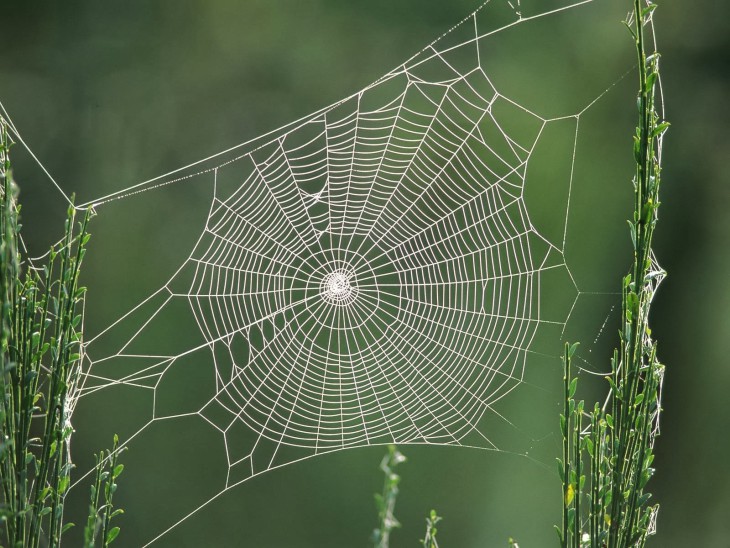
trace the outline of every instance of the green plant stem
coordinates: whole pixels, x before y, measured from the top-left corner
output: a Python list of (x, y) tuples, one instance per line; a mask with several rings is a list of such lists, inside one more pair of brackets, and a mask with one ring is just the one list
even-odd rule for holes
[(562, 477), (563, 481), (563, 511), (562, 524), (561, 547), (567, 548), (570, 536), (569, 510), (570, 506), (568, 502), (570, 485), (570, 447), (571, 417), (569, 387), (571, 380), (569, 346), (566, 344), (564, 352), (564, 362), (565, 366), (564, 381), (564, 396), (563, 400), (564, 406), (563, 414), (561, 417), (561, 427), (563, 439)]
[[(71, 435), (70, 414), (78, 378), (82, 352), (80, 327), (82, 317), (80, 311), (86, 289), (79, 286), (79, 278), (89, 236), (87, 231), (92, 212), (86, 209), (80, 222), (75, 221), (79, 210), (72, 205), (68, 208), (64, 237), (61, 243), (50, 250), (48, 261), (42, 272), (33, 265), (21, 274), (19, 207), (17, 203), (17, 188), (13, 182), (9, 154), (11, 143), (5, 121), (0, 116), (0, 200), (0, 295), (2, 302), (0, 313), (0, 452), (0, 523), (8, 546), (14, 548), (59, 547), (65, 531), (73, 524), (64, 524), (64, 504), (73, 467), (68, 448)], [(113, 511), (112, 501), (116, 478), (122, 470), (116, 463), (118, 451), (115, 445), (114, 456), (109, 456), (113, 466), (106, 486), (103, 529), (105, 534), (104, 546), (110, 544), (118, 534), (118, 527), (110, 528), (110, 519), (120, 511)]]
[(609, 545), (622, 545), (633, 540), (626, 537), (635, 529), (637, 489), (630, 490), (628, 500), (624, 495), (628, 489), (639, 485), (648, 442), (647, 430), (651, 428), (648, 405), (639, 416), (635, 416), (636, 401), (642, 393), (646, 398), (655, 389), (652, 372), (644, 375), (646, 363), (653, 367), (656, 357), (656, 346), (646, 362), (645, 340), (648, 328), (649, 305), (653, 292), (645, 280), (651, 268), (650, 252), (658, 202), (658, 165), (654, 150), (657, 119), (654, 103), (655, 99), (656, 61), (649, 66), (645, 49), (645, 10), (654, 8), (642, 6), (641, 0), (635, 0), (635, 38), (639, 69), (639, 121), (635, 145), (636, 166), (635, 185), (635, 211), (632, 226), (635, 245), (635, 252), (632, 276), (625, 282), (623, 315), (630, 320), (622, 338), (620, 373), (621, 398), (614, 398), (617, 415), (617, 460), (620, 465), (614, 468), (612, 503), (611, 515), (623, 518), (612, 522), (608, 539)]
[(382, 460), (380, 466), (384, 474), (384, 484), (382, 494), (375, 495), (378, 512), (379, 523), (378, 528), (373, 531), (373, 541), (375, 548), (389, 548), (390, 537), (392, 530), (401, 526), (395, 517), (394, 512), (399, 489), (400, 477), (394, 471), (397, 466), (407, 459), (397, 450), (396, 446), (390, 445), (388, 452)]
[(439, 548), (438, 542), (436, 538), (437, 536), (438, 530), (436, 526), (442, 519), (435, 510), (431, 510), (429, 515), (426, 519), (426, 533), (423, 540), (421, 542), (423, 548)]
[[(649, 316), (652, 299), (664, 273), (652, 263), (652, 240), (658, 217), (660, 176), (660, 142), (669, 124), (660, 121), (656, 106), (659, 73), (658, 54), (647, 56), (645, 26), (657, 6), (645, 0), (634, 0), (634, 26), (627, 24), (634, 38), (639, 66), (639, 90), (637, 100), (639, 115), (634, 142), (635, 173), (634, 180), (634, 214), (629, 223), (634, 251), (633, 263), (622, 284), (622, 320), (619, 349), (615, 350), (611, 363), (609, 404), (602, 408), (597, 404), (589, 415), (583, 415), (582, 402), (576, 405), (572, 398), (577, 380), (571, 373), (571, 347), (566, 346), (564, 358), (566, 399), (561, 424), (564, 446), (561, 467), (564, 500), (563, 527), (558, 530), (562, 546), (577, 548), (588, 542), (592, 547), (622, 548), (643, 546), (652, 532), (652, 522), (659, 506), (647, 506), (650, 495), (644, 488), (654, 472), (652, 466), (654, 441), (658, 434), (658, 421), (661, 410), (660, 391), (664, 368), (657, 358), (657, 345), (651, 338)], [(584, 458), (588, 465), (590, 486), (584, 491), (582, 473)], [(587, 417), (588, 425), (585, 432), (582, 427)], [(582, 505), (583, 497), (588, 497), (587, 506)], [(589, 531), (583, 531), (584, 518)]]

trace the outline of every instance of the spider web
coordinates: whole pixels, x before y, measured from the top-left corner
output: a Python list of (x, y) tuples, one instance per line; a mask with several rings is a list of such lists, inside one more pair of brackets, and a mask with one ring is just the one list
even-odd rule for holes
[[(355, 95), (260, 138), (81, 206), (94, 208), (178, 182), (194, 180), (215, 188), (204, 228), (189, 257), (166, 284), (86, 344), (78, 399), (116, 387), (149, 394), (149, 413), (126, 442), (130, 446), (147, 428), (186, 417), (199, 418), (221, 437), (228, 470), (219, 491), (150, 539), (152, 544), (222, 494), (253, 477), (294, 462), (342, 449), (396, 443), (465, 446), (497, 451), (513, 450), (514, 425), (498, 410), (499, 401), (525, 383), (527, 363), (539, 331), (548, 327), (561, 334), (581, 293), (564, 259), (579, 122), (594, 101), (565, 116), (543, 116), (500, 92), (484, 59), (495, 34), (563, 14), (594, 0), (565, 4), (546, 12), (518, 0), (490, 1), (407, 61)], [(573, 130), (573, 147), (566, 152), (571, 174), (563, 180), (564, 199), (557, 215), (560, 227), (548, 235), (534, 225), (525, 195), (542, 191), (540, 178), (526, 175), (535, 150), (553, 126), (568, 123)], [(549, 306), (545, 287), (561, 288), (567, 307)], [(183, 321), (188, 321), (169, 345), (161, 334)], [(182, 397), (172, 386), (188, 386)]]

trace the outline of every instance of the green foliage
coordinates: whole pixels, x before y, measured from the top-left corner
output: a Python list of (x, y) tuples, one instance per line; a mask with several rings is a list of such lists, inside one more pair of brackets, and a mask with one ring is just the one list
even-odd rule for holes
[(390, 535), (393, 529), (400, 527), (400, 524), (394, 514), (395, 506), (399, 489), (400, 477), (393, 471), (399, 464), (406, 461), (405, 457), (395, 446), (391, 445), (387, 453), (381, 461), (380, 468), (384, 474), (384, 484), (382, 494), (375, 494), (376, 506), (378, 510), (379, 526), (373, 532), (373, 543), (376, 548), (389, 548)]
[(120, 531), (120, 527), (111, 527), (111, 519), (123, 513), (123, 509), (114, 509), (113, 497), (117, 487), (116, 479), (123, 473), (124, 466), (118, 463), (118, 457), (126, 448), (119, 448), (117, 436), (115, 434), (112, 449), (101, 453), (96, 458), (96, 472), (94, 481), (92, 485), (87, 523), (84, 532), (84, 547), (91, 548), (97, 546), (97, 539), (101, 539), (101, 546), (107, 547), (115, 540)]
[[(9, 153), (11, 144), (5, 121), (0, 117), (0, 424), (2, 435), (0, 439), (0, 520), (7, 545), (13, 547), (60, 546), (62, 535), (74, 525), (64, 522), (64, 503), (71, 481), (72, 464), (69, 444), (72, 433), (71, 418), (77, 392), (82, 352), (83, 300), (87, 289), (79, 286), (79, 274), (90, 236), (86, 230), (92, 211), (86, 211), (79, 223), (76, 219), (77, 209), (72, 206), (68, 208), (64, 239), (50, 250), (46, 264), (41, 269), (31, 264), (23, 264), (19, 249), (20, 235), (18, 192), (13, 180)], [(105, 502), (111, 505), (111, 491)], [(110, 538), (118, 534), (109, 530)]]
[(670, 124), (661, 120), (656, 109), (659, 62), (659, 53), (646, 54), (645, 26), (657, 6), (649, 1), (635, 0), (633, 23), (626, 23), (635, 41), (639, 63), (638, 122), (634, 142), (636, 169), (634, 181), (634, 216), (629, 223), (634, 252), (633, 265), (622, 285), (622, 327), (620, 331), (620, 348), (614, 351), (611, 376), (607, 377), (610, 387), (610, 399), (605, 406), (595, 405), (591, 412), (584, 412), (584, 402), (574, 400), (578, 380), (572, 376), (571, 362), (577, 346), (566, 345), (564, 355), (564, 412), (560, 418), (564, 457), (558, 460), (558, 468), (563, 487), (563, 512), (562, 527), (556, 527), (562, 547), (642, 547), (654, 530), (658, 506), (648, 504), (652, 495), (644, 490), (653, 474), (654, 443), (659, 431), (660, 400), (664, 366), (657, 360), (657, 345), (652, 339), (648, 321), (651, 303), (658, 284), (665, 274), (653, 261), (651, 247), (659, 203), (661, 139)]
[[(392, 444), (381, 462), (380, 467), (385, 476), (382, 494), (375, 493), (376, 506), (378, 510), (379, 526), (373, 531), (372, 540), (375, 548), (389, 548), (390, 536), (392, 530), (401, 526), (395, 517), (394, 512), (401, 478), (393, 471), (399, 464), (406, 461), (405, 456)], [(426, 519), (426, 532), (424, 538), (419, 541), (423, 548), (439, 548), (436, 538), (438, 531), (436, 525), (443, 519), (432, 509)]]
[(421, 541), (423, 548), (438, 548), (439, 546), (436, 538), (438, 530), (437, 530), (436, 526), (442, 519), (442, 517), (438, 516), (435, 510), (431, 510), (430, 514), (426, 519), (426, 532), (425, 537)]

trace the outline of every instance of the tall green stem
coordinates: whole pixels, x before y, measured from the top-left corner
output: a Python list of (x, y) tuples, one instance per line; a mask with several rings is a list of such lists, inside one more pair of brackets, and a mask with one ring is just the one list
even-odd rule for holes
[[(588, 416), (588, 426), (584, 433), (582, 426), (586, 417), (582, 412), (582, 402), (576, 405), (572, 399), (574, 384), (570, 369), (570, 352), (565, 355), (566, 386), (571, 388), (561, 422), (564, 444), (561, 472), (565, 496), (563, 515), (563, 528), (559, 530), (562, 546), (583, 546), (618, 548), (642, 546), (653, 532), (653, 521), (659, 506), (647, 506), (651, 495), (645, 492), (646, 485), (653, 474), (653, 449), (661, 407), (661, 389), (664, 367), (657, 359), (657, 344), (652, 340), (649, 325), (650, 307), (658, 285), (665, 273), (653, 263), (652, 240), (658, 217), (660, 176), (660, 156), (661, 140), (669, 124), (660, 120), (656, 107), (659, 76), (659, 54), (647, 55), (646, 27), (657, 6), (645, 0), (634, 0), (633, 25), (626, 23), (635, 41), (639, 71), (638, 120), (634, 141), (635, 174), (634, 179), (634, 214), (629, 223), (634, 252), (632, 267), (622, 283), (622, 323), (619, 349), (614, 352), (611, 375), (607, 378), (611, 387), (610, 405), (603, 409), (597, 405)], [(584, 457), (589, 464), (590, 488), (583, 492), (580, 472)], [(588, 497), (588, 504), (581, 506), (582, 497)], [(587, 532), (583, 531), (583, 522), (588, 524)]]
[[(11, 141), (5, 121), (0, 117), (0, 251), (0, 417), (0, 524), (8, 546), (14, 548), (59, 547), (64, 533), (72, 524), (64, 524), (64, 503), (69, 485), (72, 466), (68, 446), (72, 431), (69, 414), (73, 404), (73, 390), (77, 383), (81, 359), (81, 306), (86, 289), (79, 286), (80, 271), (89, 237), (87, 227), (92, 211), (86, 210), (80, 223), (76, 222), (77, 209), (72, 205), (68, 209), (64, 240), (50, 250), (48, 261), (43, 270), (28, 268), (21, 272), (19, 210), (16, 187), (13, 182), (9, 156)], [(105, 500), (104, 521), (105, 545), (111, 543), (118, 533), (118, 528), (110, 528), (109, 522), (113, 516), (111, 501), (115, 483)]]

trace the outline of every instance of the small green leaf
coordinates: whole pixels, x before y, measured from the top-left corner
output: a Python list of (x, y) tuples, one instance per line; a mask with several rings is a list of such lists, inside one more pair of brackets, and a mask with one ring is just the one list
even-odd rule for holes
[(589, 438), (585, 438), (585, 444), (586, 450), (591, 457), (595, 456), (594, 455), (594, 445), (593, 441)]
[(653, 138), (658, 136), (664, 133), (671, 125), (669, 122), (663, 122), (655, 127), (652, 132), (651, 137)]
[(656, 72), (651, 72), (647, 77), (646, 84), (645, 88), (646, 92), (650, 92), (653, 88), (655, 84), (658, 77), (658, 73)]
[[(635, 250), (637, 246), (636, 235), (636, 228), (632, 222), (627, 220), (630, 228), (630, 234), (632, 242), (633, 247)], [(628, 286), (631, 282), (631, 276), (627, 276), (624, 280), (625, 283), (624, 288), (628, 288)]]
[(564, 473), (564, 466), (562, 461), (560, 458), (556, 458), (558, 471), (560, 479), (563, 484), (565, 480)]
[(643, 471), (639, 482), (639, 489), (643, 489), (649, 481), (653, 475), (654, 471), (655, 470), (650, 468)]
[(577, 389), (578, 379), (574, 378), (570, 383), (568, 391), (568, 395), (572, 398), (574, 396)]
[(381, 510), (383, 509), (383, 504), (384, 502), (382, 494), (376, 493), (375, 492), (374, 497), (376, 503), (376, 507)]
[(623, 401), (623, 397), (622, 392), (616, 384), (612, 377), (608, 376), (605, 377), (605, 378), (609, 384), (612, 392), (613, 392), (614, 397), (620, 401)]
[(24, 378), (23, 382), (27, 385), (31, 383), (33, 379), (37, 377), (38, 375), (37, 371), (32, 370), (27, 372)]
[(649, 15), (657, 8), (657, 4), (651, 3), (647, 5), (647, 7), (642, 10), (642, 19), (646, 19), (648, 15)]
[(642, 207), (641, 219), (644, 224), (649, 223), (652, 217), (654, 210), (654, 203), (650, 198)]
[(113, 527), (108, 533), (105, 542), (107, 543), (105, 544), (110, 544), (116, 539), (120, 532), (120, 528), (118, 527)]

